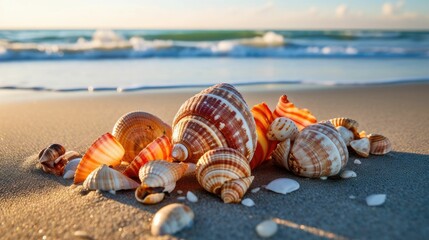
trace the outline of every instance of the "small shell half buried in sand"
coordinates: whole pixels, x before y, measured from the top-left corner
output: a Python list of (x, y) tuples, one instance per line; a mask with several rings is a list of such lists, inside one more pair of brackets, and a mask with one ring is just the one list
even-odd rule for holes
[(278, 229), (278, 224), (271, 220), (265, 220), (257, 225), (256, 227), (256, 231), (260, 237), (264, 238), (268, 238), (272, 236), (276, 233)]
[(255, 206), (255, 204), (253, 200), (249, 198), (246, 198), (242, 200), (241, 203), (243, 205), (249, 207)]
[(191, 208), (183, 204), (175, 203), (166, 206), (160, 209), (155, 215), (152, 222), (151, 229), (151, 234), (157, 236), (162, 235), (173, 234), (187, 227), (192, 226), (194, 218), (194, 214)]
[(286, 194), (294, 191), (299, 189), (300, 186), (298, 182), (292, 179), (284, 178), (280, 178), (275, 180), (274, 180), (268, 184), (265, 188), (271, 191), (282, 194)]
[(372, 194), (366, 198), (366, 202), (368, 206), (378, 206), (383, 205), (386, 199), (386, 194)]
[(347, 170), (343, 171), (340, 175), (342, 179), (343, 178), (344, 179), (357, 177), (357, 176), (356, 172), (355, 172), (351, 170)]

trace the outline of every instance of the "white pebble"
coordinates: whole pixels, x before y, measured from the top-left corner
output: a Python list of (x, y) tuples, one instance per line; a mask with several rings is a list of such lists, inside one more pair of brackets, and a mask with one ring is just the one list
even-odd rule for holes
[(292, 179), (286, 178), (280, 178), (270, 182), (265, 188), (274, 192), (282, 194), (286, 194), (294, 191), (298, 189), (299, 189), (300, 186), (298, 182)]
[(319, 178), (322, 180), (327, 180), (329, 178), (327, 176), (323, 176)]
[(356, 196), (352, 195), (351, 196), (350, 194), (349, 199), (356, 199)]
[(341, 173), (341, 178), (345, 179), (350, 178), (357, 177), (357, 174), (353, 171), (350, 170), (346, 170)]
[(354, 162), (354, 164), (360, 165), (361, 163), (362, 162), (358, 159), (355, 159)]
[(254, 206), (255, 204), (253, 200), (249, 198), (246, 198), (242, 200), (241, 203), (241, 204), (245, 206), (250, 207)]
[(277, 232), (278, 228), (278, 226), (274, 221), (270, 220), (266, 220), (260, 223), (256, 226), (256, 230), (259, 236), (265, 238), (271, 237), (272, 236)]
[(184, 192), (181, 190), (177, 190), (177, 191), (178, 194), (182, 194)]
[(386, 199), (386, 194), (372, 194), (366, 198), (366, 202), (368, 206), (378, 206), (384, 204), (384, 203)]
[(252, 193), (258, 193), (256, 192), (260, 191), (260, 187), (258, 187), (251, 190)]
[(188, 201), (193, 202), (194, 202), (194, 203), (198, 201), (198, 197), (193, 193), (190, 191), (188, 191), (187, 194), (187, 196), (186, 196), (188, 200)]
[(181, 201), (185, 201), (186, 199), (186, 197), (184, 196), (181, 196), (177, 197), (177, 200)]

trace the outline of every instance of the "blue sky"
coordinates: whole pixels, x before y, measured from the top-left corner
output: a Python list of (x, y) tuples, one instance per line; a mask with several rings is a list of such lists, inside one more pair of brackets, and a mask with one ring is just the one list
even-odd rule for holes
[(0, 29), (32, 29), (45, 28), (62, 29), (75, 28), (79, 29), (110, 28), (177, 29), (339, 29), (359, 28), (370, 29), (429, 29), (429, 0), (304, 0), (208, 0), (204, 1), (199, 0), (93, 0), (0, 0)]

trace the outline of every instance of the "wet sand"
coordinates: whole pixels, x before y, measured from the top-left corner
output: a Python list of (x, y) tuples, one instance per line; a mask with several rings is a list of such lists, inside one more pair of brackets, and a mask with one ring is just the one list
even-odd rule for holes
[[(269, 91), (259, 91), (254, 88), (241, 90), (250, 107), (264, 100), (273, 110), (280, 94), (286, 94), (299, 107), (307, 107), (319, 120), (345, 116), (358, 120), (361, 130), (388, 136), (393, 143), (394, 151), (384, 156), (372, 156), (363, 159), (351, 153), (347, 168), (356, 172), (357, 178), (320, 180), (297, 177), (269, 163), (263, 165), (254, 172), (255, 178), (251, 188), (259, 187), (277, 178), (285, 177), (297, 180), (301, 186), (299, 190), (287, 195), (276, 194), (263, 189), (256, 193), (247, 193), (246, 197), (253, 199), (256, 205), (250, 208), (239, 204), (223, 204), (219, 198), (203, 190), (191, 174), (178, 181), (176, 190), (192, 191), (200, 198), (197, 203), (186, 202), (194, 211), (196, 216), (193, 227), (176, 234), (176, 238), (191, 239), (259, 239), (254, 229), (258, 222), (275, 217), (280, 224), (279, 229), (273, 239), (314, 239), (325, 238), (342, 239), (423, 239), (429, 235), (429, 134), (428, 126), (429, 116), (429, 84), (410, 84), (363, 87), (336, 87), (320, 89), (299, 89), (289, 90), (287, 86), (276, 86)], [(91, 192), (83, 196), (72, 181), (44, 173), (35, 167), (34, 160), (39, 151), (51, 143), (61, 143), (68, 149), (84, 153), (94, 140), (104, 133), (110, 131), (118, 118), (129, 111), (142, 110), (156, 115), (170, 124), (181, 103), (201, 89), (176, 91), (142, 92), (123, 94), (71, 94), (58, 98), (37, 98), (33, 100), (5, 101), (0, 102), (0, 230), (3, 239), (74, 239), (76, 231), (84, 231), (89, 239), (150, 239), (150, 222), (155, 212), (163, 206), (177, 201), (179, 194), (175, 191), (161, 204), (150, 206), (141, 205), (135, 200), (133, 191), (120, 192), (116, 194)], [(367, 207), (365, 197), (374, 193), (388, 194), (384, 205), (377, 207)], [(353, 164), (355, 158), (361, 159), (362, 165)], [(357, 198), (350, 199), (351, 194)]]

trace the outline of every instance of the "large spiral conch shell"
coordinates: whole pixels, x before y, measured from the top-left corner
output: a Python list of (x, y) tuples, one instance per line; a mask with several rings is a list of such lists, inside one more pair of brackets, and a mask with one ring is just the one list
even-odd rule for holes
[(289, 101), (286, 95), (282, 95), (279, 99), (275, 110), (273, 114), (275, 118), (282, 117), (286, 117), (290, 119), (295, 122), (295, 123), (299, 129), (300, 130), (309, 125), (313, 124), (317, 122), (317, 120), (311, 113), (308, 109), (301, 109), (296, 107), (293, 103)]
[(83, 182), (90, 173), (98, 167), (104, 164), (114, 167), (120, 165), (122, 157), (124, 156), (124, 149), (118, 141), (110, 133), (106, 133), (96, 140), (87, 151), (80, 162), (76, 170), (75, 174), (74, 183), (78, 183)]
[(306, 177), (315, 178), (326, 176), (332, 176), (339, 173), (347, 163), (349, 155), (346, 144), (340, 135), (332, 125), (326, 124), (314, 124), (303, 129), (298, 136), (295, 141), (291, 151), (291, 157), (288, 162), (289, 170), (290, 170), (297, 175)]
[(170, 141), (168, 137), (164, 135), (156, 139), (145, 147), (135, 158), (128, 166), (125, 170), (124, 174), (129, 177), (137, 177), (140, 169), (143, 165), (150, 161), (155, 160), (159, 160), (161, 159), (169, 161), (171, 160), (171, 152), (172, 146)]
[(90, 190), (96, 190), (98, 189), (104, 191), (116, 191), (120, 190), (135, 189), (140, 185), (138, 183), (119, 172), (113, 169), (108, 167), (108, 166), (104, 164), (97, 168), (92, 172), (88, 176), (84, 182), (83, 185), (84, 188)]
[(156, 197), (150, 195), (161, 193), (173, 191), (175, 187), (176, 183), (185, 173), (187, 168), (187, 164), (181, 163), (172, 163), (162, 160), (155, 160), (149, 162), (141, 167), (139, 171), (139, 177), (142, 184), (136, 189), (135, 196), (138, 201), (147, 204), (153, 204), (158, 202), (162, 200), (164, 196), (157, 195)]
[(251, 184), (254, 178), (251, 174), (251, 169), (245, 157), (239, 152), (230, 148), (219, 148), (217, 149), (208, 151), (201, 157), (197, 164), (196, 173), (197, 180), (204, 189), (210, 192), (221, 196), (222, 200), (226, 203), (235, 203), (240, 202), (242, 198)]
[(249, 108), (240, 93), (231, 85), (224, 83), (206, 89), (187, 100), (181, 107), (175, 116), (173, 123), (173, 150), (172, 155), (174, 159), (181, 161), (187, 161), (196, 163), (198, 160), (206, 151), (220, 147), (230, 147), (236, 149), (248, 159), (252, 159), (256, 146), (256, 133), (254, 120)]
[(172, 130), (170, 126), (157, 117), (149, 113), (140, 111), (134, 111), (136, 112), (131, 112), (124, 115), (118, 120), (113, 128), (112, 134), (121, 144), (125, 148), (125, 153), (123, 161), (127, 162), (131, 162), (138, 154), (145, 147), (154, 140), (159, 137), (165, 135), (169, 138), (171, 137)]
[(252, 160), (251, 158), (250, 165), (251, 169), (255, 168), (264, 162), (264, 161), (269, 159), (269, 157), (275, 148), (278, 142), (269, 139), (267, 135), (269, 127), (274, 120), (273, 114), (269, 108), (266, 103), (261, 103), (256, 105), (251, 109), (254, 119), (256, 125), (257, 141), (257, 146), (254, 154)]

